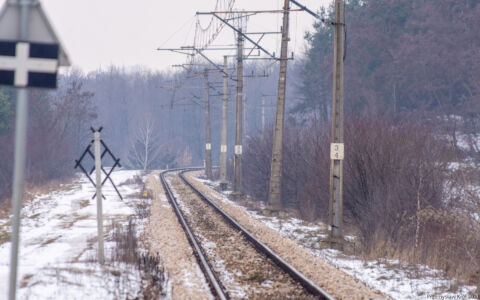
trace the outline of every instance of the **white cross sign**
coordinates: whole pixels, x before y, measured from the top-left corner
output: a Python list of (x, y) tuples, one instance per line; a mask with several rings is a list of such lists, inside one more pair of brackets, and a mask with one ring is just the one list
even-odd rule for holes
[(52, 74), (56, 74), (58, 67), (58, 59), (50, 58), (40, 58), (30, 57), (30, 44), (25, 42), (16, 42), (15, 56), (0, 56), (0, 70), (5, 71), (14, 71), (14, 76), (13, 85), (17, 87), (25, 87), (29, 85), (29, 72)]

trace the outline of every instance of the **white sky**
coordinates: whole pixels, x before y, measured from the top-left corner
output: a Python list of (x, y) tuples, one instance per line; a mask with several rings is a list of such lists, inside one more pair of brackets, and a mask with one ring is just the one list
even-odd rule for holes
[[(112, 65), (130, 67), (140, 65), (155, 70), (167, 70), (173, 64), (179, 64), (185, 61), (185, 56), (156, 51), (157, 47), (177, 47), (192, 44), (196, 11), (212, 11), (217, 0), (53, 0), (41, 0), (42, 4), (61, 38), (73, 64), (86, 72), (108, 67)], [(291, 14), (290, 32), (291, 40), (289, 52), (294, 51), (297, 56), (303, 52), (304, 46), (303, 36), (305, 31), (311, 30), (314, 18), (304, 12), (296, 12)], [(281, 15), (264, 15), (251, 17), (248, 26), (248, 31), (278, 31), (281, 24)], [(281, 9), (284, 0), (236, 0), (235, 8), (248, 10), (261, 9)], [(225, 27), (214, 44), (233, 44), (233, 31)], [(265, 39), (261, 44), (270, 51), (278, 53), (279, 36), (275, 35)], [(299, 2), (316, 11), (320, 6), (330, 4), (332, 0), (300, 0)], [(201, 19), (203, 24), (207, 23), (210, 17), (205, 16)], [(214, 58), (221, 53), (207, 53)], [(0, 5), (4, 4), (5, 0), (0, 0)]]

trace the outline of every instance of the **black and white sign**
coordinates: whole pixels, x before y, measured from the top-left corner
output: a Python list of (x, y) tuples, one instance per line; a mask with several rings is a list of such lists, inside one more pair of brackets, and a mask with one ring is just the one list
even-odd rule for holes
[(33, 43), (9, 41), (0, 41), (0, 85), (6, 85), (20, 87), (56, 88), (57, 82), (57, 76), (59, 52), (59, 44), (53, 44)]

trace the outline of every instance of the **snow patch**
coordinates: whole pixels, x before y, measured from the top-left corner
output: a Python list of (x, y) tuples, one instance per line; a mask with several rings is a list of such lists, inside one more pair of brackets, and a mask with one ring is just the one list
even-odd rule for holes
[[(19, 286), (17, 299), (116, 299), (135, 298), (141, 287), (141, 277), (138, 270), (133, 266), (121, 263), (107, 263), (102, 267), (96, 262), (97, 250), (96, 238), (97, 234), (96, 207), (96, 199), (91, 199), (96, 190), (84, 176), (78, 175), (72, 184), (61, 185), (61, 190), (37, 196), (23, 208), (22, 213), (18, 277)], [(125, 222), (130, 217), (136, 215), (135, 206), (137, 199), (121, 200), (111, 185), (107, 182), (103, 191), (106, 199), (103, 201), (104, 227), (106, 233), (105, 250), (106, 258), (115, 245), (107, 239), (108, 229), (112, 222)], [(1, 299), (8, 291), (11, 242), (0, 245), (0, 283)], [(112, 178), (124, 198), (138, 192), (137, 187), (123, 184), (141, 173), (137, 171), (121, 171), (113, 172)], [(0, 219), (0, 225), (5, 225), (9, 219)], [(140, 221), (137, 228), (142, 226)]]
[[(443, 277), (441, 271), (429, 268), (423, 265), (409, 265), (396, 260), (381, 259), (370, 261), (364, 261), (332, 249), (321, 249), (319, 241), (327, 238), (324, 227), (316, 224), (310, 224), (295, 218), (283, 218), (264, 216), (255, 211), (241, 205), (228, 199), (229, 191), (222, 191), (220, 200), (230, 205), (238, 207), (267, 226), (275, 230), (284, 236), (297, 241), (314, 254), (334, 265), (348, 274), (357, 278), (368, 286), (378, 290), (394, 299), (417, 299), (421, 298), (442, 299), (477, 299), (470, 296), (475, 290), (476, 286), (460, 286), (454, 293), (449, 290), (454, 286), (454, 281)], [(214, 182), (196, 177), (194, 178), (210, 188), (215, 187)], [(355, 236), (346, 236), (345, 238), (351, 241), (355, 240)], [(263, 204), (259, 203), (260, 209), (264, 208)]]

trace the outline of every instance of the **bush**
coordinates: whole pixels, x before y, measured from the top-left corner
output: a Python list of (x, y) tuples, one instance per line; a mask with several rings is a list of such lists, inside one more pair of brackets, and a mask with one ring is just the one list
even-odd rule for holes
[[(453, 197), (448, 184), (452, 182), (452, 173), (448, 167), (453, 158), (452, 149), (439, 129), (429, 124), (410, 119), (356, 118), (349, 117), (345, 124), (344, 199), (344, 221), (347, 231), (353, 231), (360, 239), (363, 254), (372, 257), (398, 257), (416, 263), (425, 263), (440, 269), (451, 275), (463, 273), (464, 278), (474, 278), (477, 260), (476, 254), (480, 248), (480, 231), (467, 215), (453, 205), (458, 199)], [(326, 223), (328, 215), (330, 165), (329, 153), (330, 126), (319, 120), (300, 125), (290, 122), (286, 125), (284, 142), (283, 191), (282, 200), (285, 208), (296, 208), (305, 220), (321, 219)], [(247, 140), (244, 158), (244, 189), (257, 200), (267, 201), (270, 167), (272, 135), (260, 135)]]

